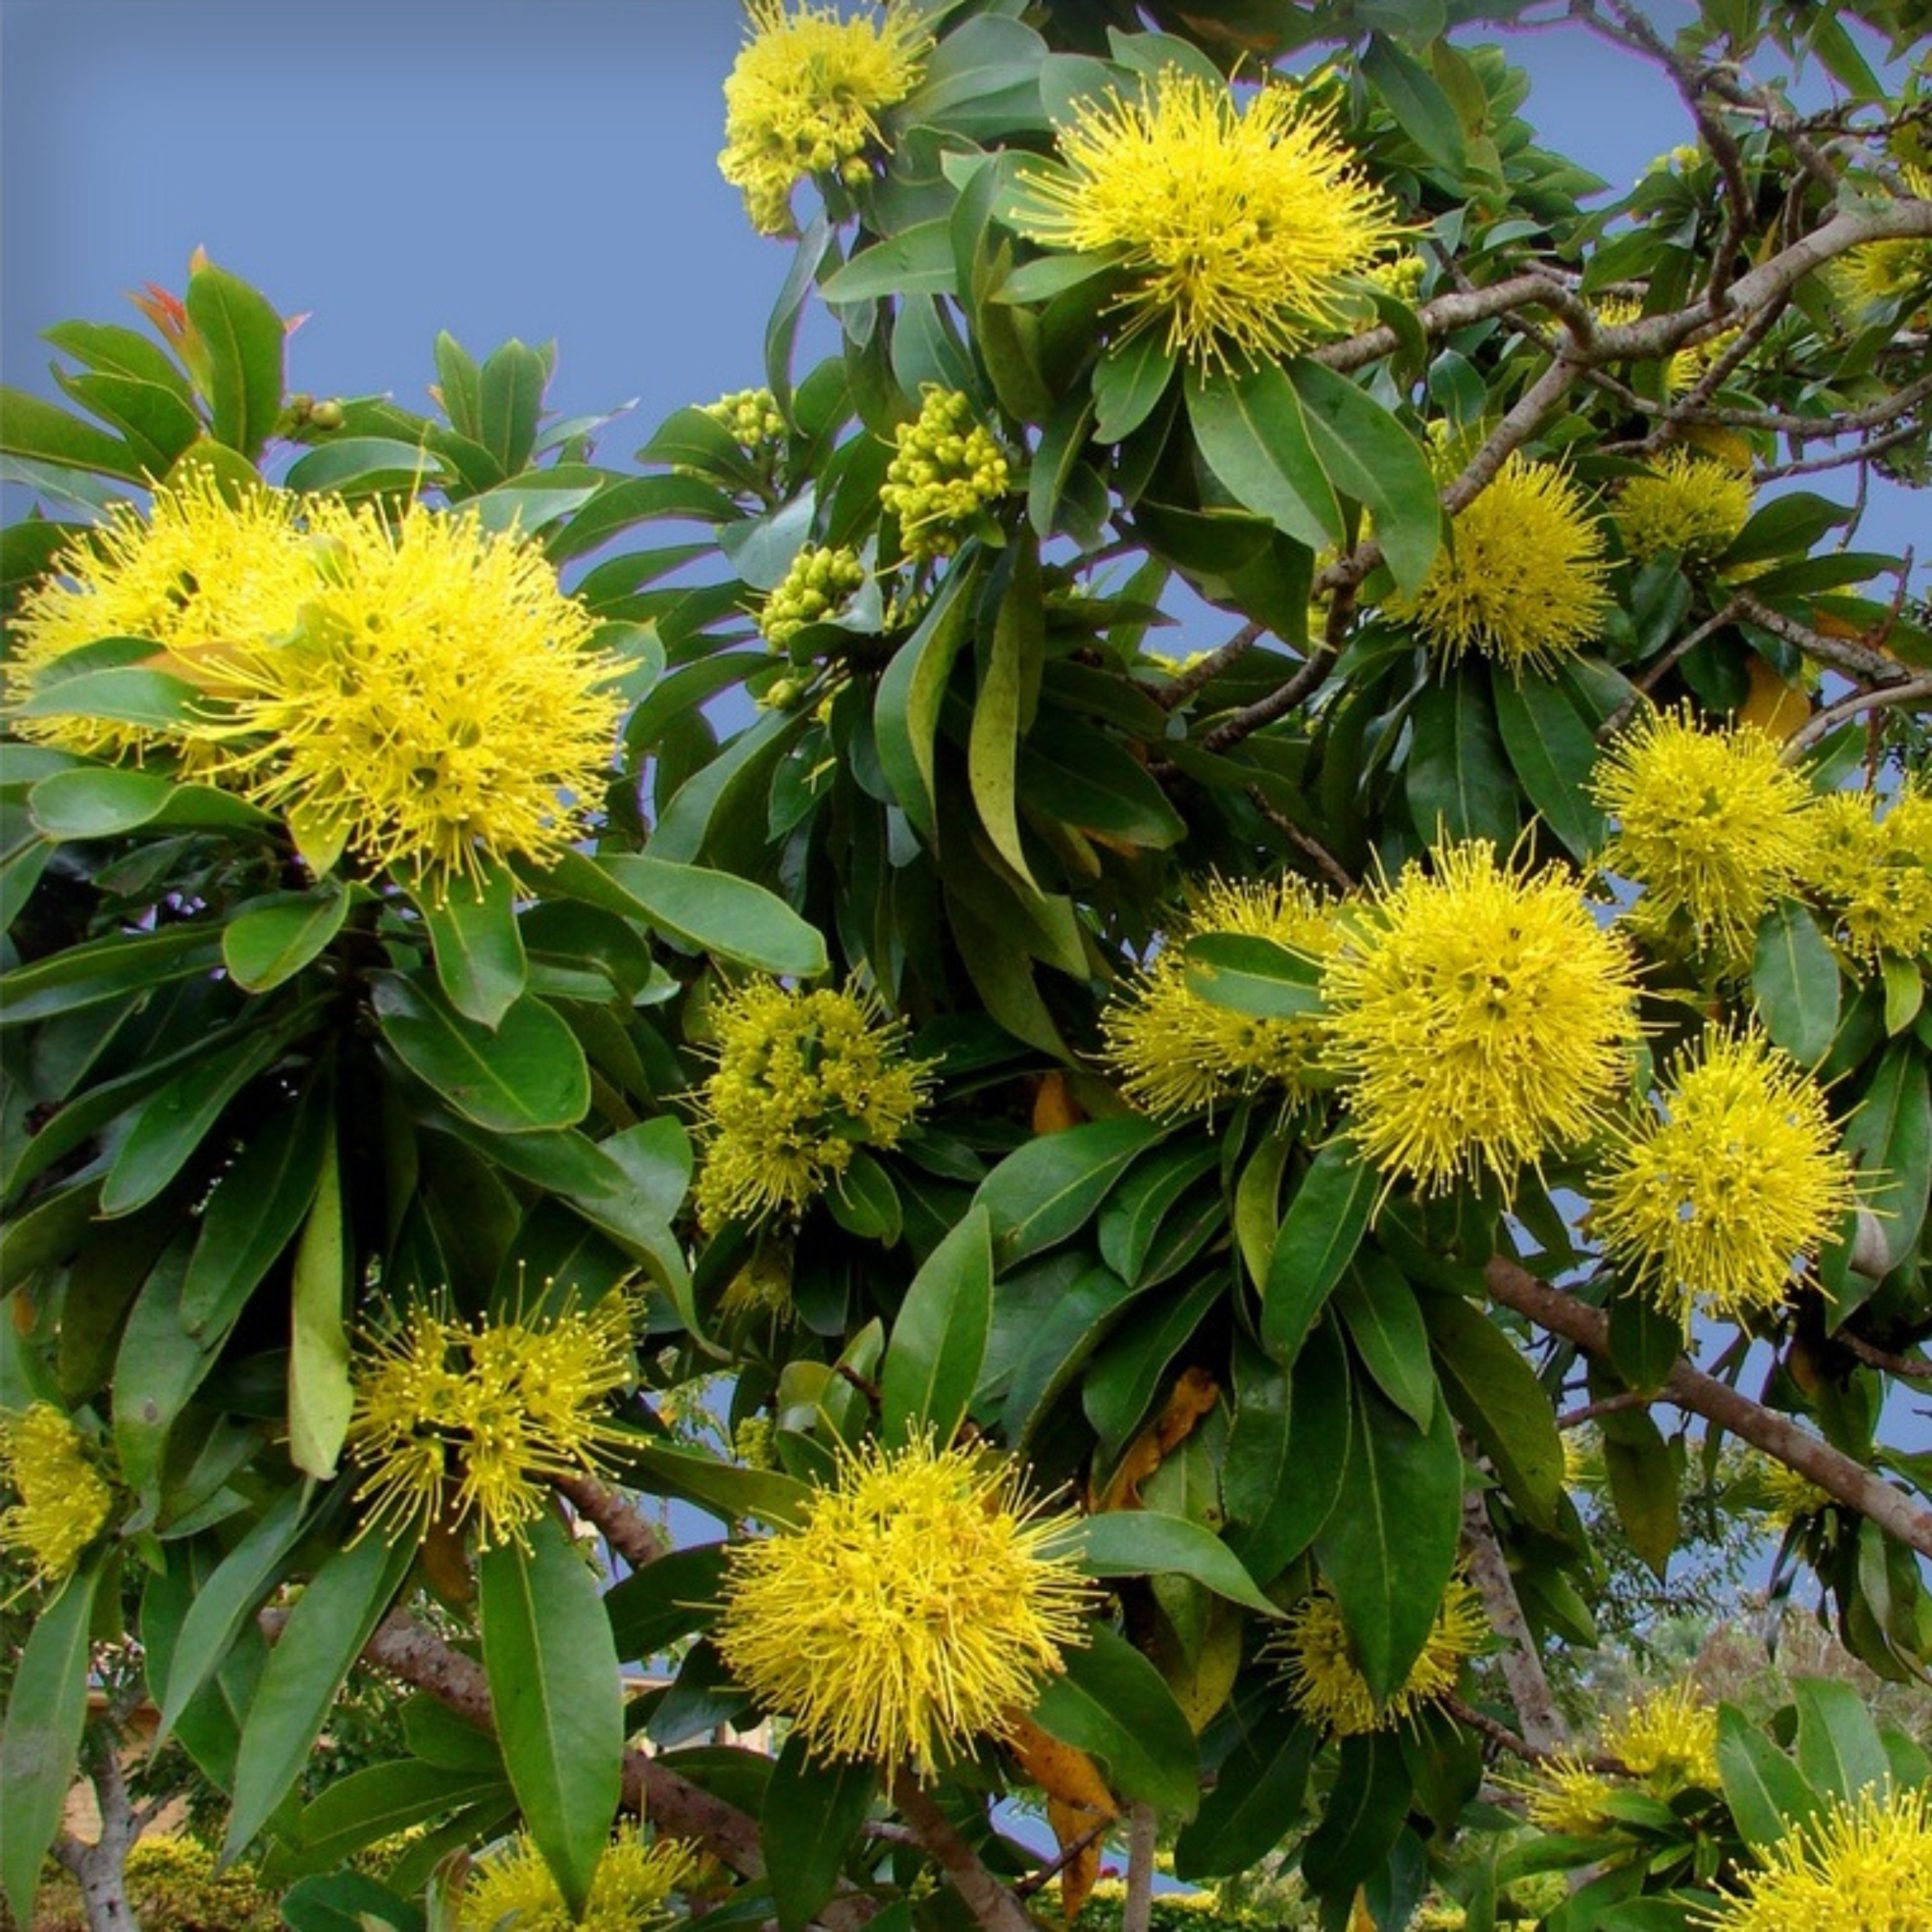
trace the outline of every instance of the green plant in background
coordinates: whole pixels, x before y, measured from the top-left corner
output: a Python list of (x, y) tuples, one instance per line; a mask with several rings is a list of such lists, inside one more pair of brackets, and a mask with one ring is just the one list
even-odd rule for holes
[[(902, 0), (884, 11), (759, 1), (726, 97), (724, 166), (758, 228), (790, 241), (761, 384), (673, 415), (625, 467), (603, 422), (548, 422), (548, 352), (436, 344), (438, 416), (287, 392), (284, 321), (261, 293), (205, 259), (134, 328), (63, 324), (64, 406), (9, 394), (0, 446), (40, 508), (4, 534), (8, 742), (0, 790), (3, 1545), (15, 1559), (0, 1884), (26, 1919), (82, 1748), (93, 1672), (120, 1655), (296, 1928), (631, 1924), (698, 1910), (750, 1922), (1021, 1932), (1053, 1882), (1070, 1918), (1118, 1855), (1126, 1932), (1205, 1908), (1150, 1901), (1156, 1844), (1228, 1913), (1354, 1928), (1537, 1922), (1556, 1932), (1880, 1923), (1928, 1849), (1923, 1743), (1837, 1682), (1796, 1675), (1748, 1712), (1675, 1676), (1580, 1726), (1552, 1692), (1680, 1546), (1783, 1511), (1779, 1588), (1804, 1569), (1846, 1648), (1890, 1685), (1922, 1685), (1932, 1648), (1928, 1459), (1898, 1443), (1887, 1395), (1927, 1376), (1932, 864), (1922, 776), (1932, 638), (1900, 561), (1850, 548), (1858, 516), (1810, 480), (1923, 479), (1931, 241), (1922, 76), (1896, 79), (1904, 18), (1713, 0), (1669, 43), (1634, 8), (1580, 5), (1567, 29), (1676, 80), (1695, 137), (1610, 202), (1516, 116), (1526, 84), (1484, 31), (1520, 9)], [(1802, 115), (1768, 74), (1806, 62), (1833, 104)], [(798, 370), (800, 317), (816, 301), (840, 346)], [(93, 1923), (127, 1907), (130, 1872), (104, 1856)], [(1601, 1471), (1566, 1471), (1564, 1429), (1590, 1420)], [(1043, 1810), (1058, 1854), (1027, 1850), (1010, 1798)]]

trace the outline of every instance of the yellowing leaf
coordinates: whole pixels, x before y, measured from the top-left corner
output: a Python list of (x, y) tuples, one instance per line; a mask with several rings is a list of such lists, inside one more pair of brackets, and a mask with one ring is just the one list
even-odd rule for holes
[[(1090, 1755), (1050, 1736), (1029, 1718), (1016, 1714), (1012, 1717), (1008, 1745), (1023, 1772), (1047, 1795), (1047, 1819), (1062, 1853), (1094, 1832), (1095, 1826), (1118, 1816), (1120, 1810)], [(1100, 1868), (1102, 1838), (1097, 1835), (1062, 1867), (1060, 1878), (1061, 1907), (1066, 1922), (1070, 1926), (1090, 1895)]]
[(1748, 661), (1750, 692), (1738, 714), (1738, 722), (1754, 725), (1768, 735), (1780, 740), (1788, 739), (1809, 717), (1811, 706), (1806, 694), (1786, 682), (1768, 662), (1753, 654)]
[(1215, 1406), (1219, 1396), (1219, 1385), (1205, 1370), (1192, 1366), (1180, 1376), (1161, 1414), (1132, 1442), (1104, 1493), (1093, 1504), (1094, 1514), (1141, 1507), (1139, 1486)]

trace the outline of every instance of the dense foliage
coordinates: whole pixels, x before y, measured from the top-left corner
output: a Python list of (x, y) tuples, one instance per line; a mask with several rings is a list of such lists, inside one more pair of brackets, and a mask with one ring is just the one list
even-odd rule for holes
[[(8, 1661), (0, 1885), (25, 1921), (51, 1846), (104, 1918), (140, 1824), (87, 1696), (100, 1643), (130, 1640), (163, 1732), (185, 1747), (296, 1928), (629, 1928), (700, 1910), (719, 1923), (1018, 1929), (1124, 1858), (1135, 1932), (1159, 1838), (1184, 1879), (1282, 1870), (1328, 1928), (1538, 1913), (1550, 1932), (1902, 1925), (1932, 1855), (1926, 1754), (1840, 1682), (1800, 1678), (1768, 1723), (1682, 1679), (1569, 1734), (1544, 1667), (1625, 1607), (1590, 1520), (1663, 1575), (1690, 1492), (1786, 1525), (1779, 1563), (1879, 1677), (1922, 1684), (1932, 1656), (1932, 1456), (1900, 1447), (1891, 1394), (1930, 1376), (1932, 796), (1923, 774), (1932, 634), (1902, 561), (1855, 547), (1866, 488), (1923, 484), (1932, 432), (1932, 123), (1906, 14), (1712, 0), (1672, 40), (1622, 0), (1574, 0), (1564, 28), (1677, 83), (1684, 142), (1612, 195), (1526, 125), (1496, 3), (902, 0), (884, 12), (756, 0), (725, 105), (724, 170), (784, 255), (761, 383), (669, 418), (626, 467), (615, 422), (548, 419), (546, 352), (436, 344), (437, 415), (288, 392), (283, 317), (223, 267), (142, 298), (154, 332), (77, 321), (50, 330), (68, 406), (8, 392), (0, 449), (40, 507), (4, 532), (4, 1109), (0, 1542), (31, 1616)], [(345, 1685), (373, 1672), (408, 1689), (387, 1755), (318, 1789), (303, 1775)], [(83, 1737), (107, 1828), (91, 1847), (60, 1827)], [(1009, 1796), (1043, 1808), (1059, 1857), (1027, 1850)], [(836, 324), (837, 352), (794, 366), (811, 304)]]

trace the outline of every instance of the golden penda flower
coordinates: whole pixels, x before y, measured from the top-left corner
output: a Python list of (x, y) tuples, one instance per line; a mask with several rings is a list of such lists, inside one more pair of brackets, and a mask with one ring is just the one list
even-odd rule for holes
[(0, 1477), (19, 1499), (0, 1514), (0, 1550), (19, 1552), (31, 1563), (34, 1578), (44, 1586), (58, 1586), (73, 1573), (84, 1552), (105, 1528), (112, 1508), (113, 1492), (88, 1454), (83, 1436), (68, 1416), (51, 1404), (42, 1402), (0, 1419)]
[(1847, 951), (1874, 964), (1888, 954), (1906, 959), (1923, 958), (1932, 947), (1932, 797), (1909, 782), (1887, 802), (1876, 793), (1839, 791), (1818, 800), (1812, 822), (1814, 834), (1805, 862), (1803, 882), (1825, 903), (1838, 940)]
[(930, 383), (922, 387), (921, 412), (914, 422), (898, 424), (895, 430), (896, 450), (879, 494), (882, 507), (898, 520), (906, 556), (919, 562), (952, 554), (986, 508), (1006, 494), (1010, 482), (1008, 463), (988, 428), (973, 421), (970, 398)]
[(1604, 1729), (1604, 1748), (1658, 1796), (1667, 1797), (1688, 1786), (1714, 1792), (1721, 1787), (1717, 1754), (1718, 1715), (1716, 1708), (1688, 1682), (1639, 1697)]
[(1726, 550), (1750, 520), (1754, 491), (1748, 474), (1679, 446), (1652, 463), (1648, 476), (1631, 478), (1622, 488), (1613, 512), (1630, 556), (1642, 560), (1668, 550), (1707, 562)]
[(452, 1932), (646, 1932), (673, 1923), (681, 1916), (669, 1901), (695, 1876), (700, 1860), (691, 1846), (673, 1839), (646, 1842), (636, 1823), (620, 1826), (598, 1859), (581, 1918), (572, 1915), (544, 1858), (526, 1833), (520, 1832), (488, 1851), (474, 1863), (456, 1899)]
[(1397, 1690), (1378, 1703), (1354, 1659), (1339, 1604), (1328, 1584), (1320, 1585), (1291, 1610), (1282, 1634), (1270, 1646), (1292, 1702), (1308, 1721), (1342, 1737), (1395, 1729), (1424, 1707), (1454, 1694), (1463, 1662), (1482, 1650), (1491, 1633), (1478, 1592), (1464, 1577), (1454, 1576), (1448, 1585), (1421, 1652)]
[(1868, 1786), (1850, 1803), (1834, 1797), (1822, 1816), (1794, 1828), (1760, 1854), (1761, 1868), (1742, 1874), (1742, 1891), (1700, 1921), (1709, 1932), (1910, 1932), (1927, 1924), (1928, 1876), (1932, 1876), (1932, 1798), (1923, 1786), (1894, 1784), (1882, 1792)]

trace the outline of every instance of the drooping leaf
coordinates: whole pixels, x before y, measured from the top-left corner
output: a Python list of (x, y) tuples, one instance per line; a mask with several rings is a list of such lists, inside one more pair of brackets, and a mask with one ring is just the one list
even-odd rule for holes
[(349, 1251), (337, 1138), (325, 1136), (315, 1190), (296, 1252), (292, 1270), (288, 1389), (290, 1458), (302, 1472), (322, 1481), (332, 1478), (352, 1413), (353, 1398), (346, 1308), (349, 1287)]
[(1718, 1711), (1718, 1759), (1725, 1798), (1743, 1836), (1755, 1850), (1764, 1850), (1821, 1812), (1824, 1802), (1795, 1763), (1777, 1747), (1760, 1726), (1734, 1706), (1722, 1704)]
[(1283, 1364), (1292, 1364), (1324, 1303), (1350, 1261), (1366, 1228), (1377, 1186), (1376, 1174), (1347, 1141), (1336, 1138), (1320, 1150), (1283, 1215), (1269, 1267), (1264, 1295), (1262, 1332), (1264, 1346)]
[(1006, 1268), (1066, 1238), (1088, 1222), (1133, 1157), (1162, 1137), (1160, 1126), (1143, 1118), (1125, 1117), (1089, 1122), (1034, 1139), (1006, 1156), (983, 1183), (975, 1200), (989, 1218), (997, 1262)]
[(1830, 1048), (1839, 1023), (1841, 978), (1835, 958), (1810, 914), (1797, 899), (1782, 899), (1766, 916), (1758, 934), (1751, 976), (1752, 992), (1766, 1032), (1773, 1041), (1803, 1066), (1814, 1066)]
[(433, 944), (438, 982), (457, 1012), (487, 1029), (494, 1029), (525, 989), (529, 968), (516, 915), (517, 885), (506, 868), (494, 865), (487, 870), (480, 887), (466, 880), (456, 882), (443, 899), (424, 896), (418, 907)]
[(774, 1762), (760, 1815), (760, 1839), (781, 1932), (802, 1932), (831, 1898), (838, 1882), (840, 1866), (878, 1788), (878, 1767), (867, 1762), (817, 1762), (807, 1754), (803, 1733), (794, 1730)]
[(895, 1320), (881, 1373), (880, 1433), (888, 1444), (902, 1442), (928, 1428), (940, 1446), (950, 1442), (966, 1413), (984, 1359), (992, 1306), (993, 1258), (990, 1223), (984, 1207), (971, 1207), (916, 1274)]
[(1174, 1848), (1176, 1876), (1187, 1880), (1234, 1876), (1251, 1869), (1277, 1846), (1300, 1818), (1310, 1766), (1319, 1739), (1318, 1733), (1284, 1709), (1268, 1709), (1223, 1762), (1215, 1788), (1204, 1797), (1197, 1816), (1182, 1829)]
[(1154, 1666), (1126, 1640), (1102, 1625), (1090, 1628), (1088, 1646), (1066, 1653), (1066, 1674), (1050, 1679), (1030, 1714), (1041, 1730), (1098, 1758), (1106, 1768), (1112, 1787), (1124, 1798), (1150, 1802), (1163, 1813), (1192, 1817), (1198, 1802), (1198, 1751), (1192, 1729)]

